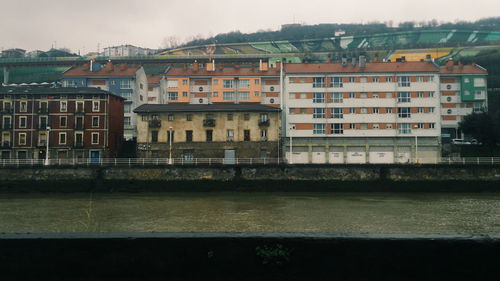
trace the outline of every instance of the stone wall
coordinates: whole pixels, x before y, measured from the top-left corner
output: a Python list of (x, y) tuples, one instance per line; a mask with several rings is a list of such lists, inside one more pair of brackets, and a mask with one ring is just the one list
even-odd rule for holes
[(70, 192), (96, 190), (107, 191), (214, 191), (218, 190), (283, 191), (500, 191), (500, 166), (446, 166), (424, 165), (417, 166), (379, 165), (336, 166), (318, 165), (298, 165), (294, 166), (175, 166), (113, 167), (57, 167), (7, 168), (0, 169), (0, 192), (52, 191)]

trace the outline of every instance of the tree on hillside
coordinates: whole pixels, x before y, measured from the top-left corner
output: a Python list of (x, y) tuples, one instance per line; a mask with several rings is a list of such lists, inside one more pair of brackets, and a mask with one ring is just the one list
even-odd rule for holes
[(465, 134), (470, 135), (476, 139), (481, 143), (488, 146), (494, 146), (498, 143), (500, 143), (500, 125), (498, 113), (492, 116), (487, 113), (474, 113), (465, 117), (464, 120), (459, 123), (459, 128)]

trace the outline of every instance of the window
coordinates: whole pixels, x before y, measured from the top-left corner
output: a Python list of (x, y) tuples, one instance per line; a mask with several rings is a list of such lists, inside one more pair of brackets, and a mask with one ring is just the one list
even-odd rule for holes
[(19, 127), (22, 128), (26, 128), (27, 124), (27, 117), (25, 116), (20, 116), (19, 119)]
[(349, 77), (348, 79), (349, 83), (354, 83), (355, 81), (355, 77)]
[(129, 103), (125, 103), (124, 106), (124, 113), (131, 113), (131, 104)]
[(234, 100), (234, 92), (223, 92), (223, 100)]
[(388, 124), (386, 124), (386, 129), (393, 129), (393, 125), (390, 123)]
[(252, 140), (250, 138), (250, 130), (244, 130), (244, 141), (248, 141)]
[(232, 89), (233, 87), (233, 80), (223, 80), (223, 88), (228, 89)]
[(355, 93), (354, 92), (350, 92), (349, 94), (349, 98), (353, 99), (354, 97), (355, 99)]
[(313, 103), (324, 103), (325, 101), (325, 94), (323, 93), (313, 93)]
[(356, 129), (355, 123), (350, 123), (349, 125), (349, 129)]
[(390, 114), (393, 113), (393, 109), (391, 108), (386, 108), (386, 113)]
[(91, 144), (99, 144), (99, 133), (97, 132), (93, 132), (91, 136)]
[(48, 117), (46, 116), (40, 116), (39, 119), (39, 128), (42, 129), (46, 129), (47, 125), (47, 123)]
[(342, 86), (343, 88), (342, 77), (332, 77), (331, 80), (332, 87), (337, 88), (342, 88)]
[(25, 101), (21, 101), (20, 104), (20, 112), (27, 112), (27, 102)]
[(76, 133), (75, 134), (75, 144), (82, 145), (83, 145), (83, 134), (82, 132), (78, 132)]
[(474, 78), (474, 87), (486, 87), (486, 82), (484, 78)]
[(167, 80), (167, 88), (178, 88), (178, 80)]
[(192, 114), (187, 114), (186, 117), (186, 121), (192, 121)]
[(373, 93), (372, 96), (372, 98), (378, 99), (379, 98), (379, 94), (377, 93)]
[(183, 79), (182, 81), (182, 85), (188, 85), (188, 80), (187, 79)]
[(234, 141), (234, 130), (230, 129), (229, 128), (226, 132), (226, 140), (229, 141)]
[(218, 92), (213, 92), (213, 97), (218, 97)]
[(419, 82), (424, 82), (424, 77), (422, 76), (417, 76), (416, 81)]
[(313, 134), (325, 134), (325, 124), (314, 124)]
[(361, 83), (367, 83), (367, 78), (365, 77), (361, 77), (360, 80)]
[(421, 129), (425, 128), (424, 127), (424, 123), (417, 123), (416, 128)]
[(424, 96), (424, 92), (417, 92), (417, 98), (423, 98)]
[(361, 114), (367, 114), (367, 108), (361, 108), (360, 111)]
[(65, 116), (60, 116), (60, 124), (59, 124), (60, 126), (58, 127), (62, 128), (66, 128), (67, 126), (67, 117)]
[(325, 118), (325, 109), (323, 108), (314, 108), (313, 111), (313, 118)]
[(379, 114), (379, 108), (372, 108), (373, 115), (374, 114)]
[(258, 79), (254, 79), (254, 83), (255, 85), (259, 85), (260, 84), (260, 80)]
[(352, 108), (349, 108), (349, 113), (351, 114), (355, 114), (356, 112), (354, 107), (350, 107)]
[(333, 123), (335, 124), (331, 124), (331, 128), (332, 134), (343, 134), (343, 124), (337, 123)]
[(186, 142), (192, 142), (193, 140), (193, 131), (191, 130), (187, 130), (185, 131), (186, 135)]
[(151, 131), (151, 142), (153, 143), (157, 143), (158, 141), (158, 131)]
[(313, 80), (313, 88), (322, 88), (326, 87), (325, 82), (325, 78), (323, 77), (314, 77)]
[(261, 141), (266, 141), (268, 140), (267, 135), (267, 129), (261, 129), (260, 131), (260, 135)]
[(433, 113), (434, 111), (434, 107), (430, 107), (429, 110), (430, 113)]
[(424, 113), (424, 108), (422, 107), (417, 107), (417, 113)]
[(434, 97), (434, 92), (432, 91), (433, 92), (429, 92), (429, 96), (430, 98)]
[(400, 103), (407, 102), (411, 102), (411, 97), (409, 92), (398, 92), (398, 102)]
[(94, 112), (98, 112), (100, 109), (100, 102), (98, 101), (93, 101), (93, 107), (92, 107)]
[(146, 115), (142, 115), (141, 118), (142, 121), (147, 121), (148, 120), (148, 116)]
[(67, 110), (67, 101), (60, 101), (60, 111), (62, 112), (66, 112)]
[(174, 114), (168, 114), (167, 119), (169, 121), (174, 121), (175, 117), (174, 118)]
[(470, 82), (469, 78), (464, 78), (464, 83), (469, 83)]
[(401, 87), (410, 87), (410, 77), (408, 76), (401, 76), (399, 77), (398, 78), (398, 86)]
[(93, 116), (92, 119), (92, 127), (99, 127), (99, 116)]
[(167, 95), (167, 100), (172, 101), (178, 100), (178, 92), (168, 92)]
[(379, 83), (377, 82), (381, 82), (380, 81), (379, 77), (372, 77), (372, 82)]
[(243, 79), (239, 80), (238, 88), (239, 87), (240, 88), (245, 88), (245, 89), (250, 87), (249, 84), (250, 84), (248, 79)]
[(65, 132), (61, 133), (59, 133), (59, 144), (66, 144), (66, 136), (67, 136)]
[(387, 83), (391, 83), (392, 81), (392, 77), (391, 76), (387, 76), (386, 75), (385, 80)]
[(131, 117), (124, 117), (124, 126), (131, 126)]
[(227, 114), (227, 119), (228, 121), (232, 121), (233, 119), (233, 115), (234, 114), (231, 113)]
[(398, 117), (401, 118), (409, 118), (411, 117), (410, 108), (408, 107), (401, 107), (403, 108), (398, 108)]
[(447, 114), (452, 114), (452, 109), (448, 109), (447, 112)]
[(240, 96), (240, 100), (249, 100), (249, 92), (239, 92)]
[(259, 91), (255, 91), (254, 94), (254, 96), (260, 96), (260, 92)]
[(434, 76), (428, 76), (428, 82), (433, 82), (434, 80)]
[(129, 80), (120, 80), (120, 88), (123, 89), (131, 89), (131, 81)]
[(244, 116), (244, 120), (249, 120), (250, 118), (250, 117), (249, 113), (245, 113)]
[(21, 145), (26, 145), (27, 136), (26, 133), (19, 133), (18, 138), (19, 136), (18, 140), (18, 144)]
[(206, 141), (208, 142), (212, 142), (212, 140), (213, 130), (206, 130)]
[(120, 94), (121, 96), (122, 97), (129, 100), (131, 99), (131, 95), (133, 94), (130, 93), (122, 93)]
[(40, 146), (44, 146), (46, 145), (46, 141), (47, 137), (46, 139), (47, 134), (44, 132), (40, 132), (38, 136), (38, 145)]
[(269, 120), (268, 114), (267, 113), (264, 113), (260, 114), (260, 120), (261, 122), (265, 122)]
[(435, 127), (435, 123), (429, 123), (429, 127), (430, 129), (434, 129)]
[(411, 124), (409, 123), (399, 123), (398, 126), (398, 133), (401, 134), (410, 134), (411, 132)]
[(188, 93), (186, 92), (182, 92), (182, 96), (185, 97), (189, 96), (188, 95)]
[(343, 101), (343, 94), (341, 93), (333, 93), (332, 98), (333, 96), (333, 103), (342, 103)]
[(367, 93), (360, 93), (360, 98), (366, 99), (367, 97)]
[(331, 112), (332, 118), (342, 119), (343, 117), (343, 108), (332, 108), (332, 111)]

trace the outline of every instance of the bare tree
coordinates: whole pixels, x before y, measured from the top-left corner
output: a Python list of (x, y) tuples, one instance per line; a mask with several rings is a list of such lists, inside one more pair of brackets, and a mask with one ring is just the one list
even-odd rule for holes
[(165, 49), (168, 49), (175, 48), (181, 45), (181, 40), (176, 36), (168, 36), (163, 38), (161, 47)]

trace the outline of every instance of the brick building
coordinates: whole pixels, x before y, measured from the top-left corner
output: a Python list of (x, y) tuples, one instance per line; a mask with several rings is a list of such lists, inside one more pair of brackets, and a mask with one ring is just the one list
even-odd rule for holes
[(47, 140), (49, 140), (49, 158), (54, 159), (62, 159), (73, 158), (83, 160), (90, 158), (94, 160), (109, 157), (116, 157), (119, 153), (123, 136), (123, 109), (124, 99), (109, 92), (95, 88), (56, 88), (34, 87), (0, 87), (0, 125), (1, 159), (45, 159)]

